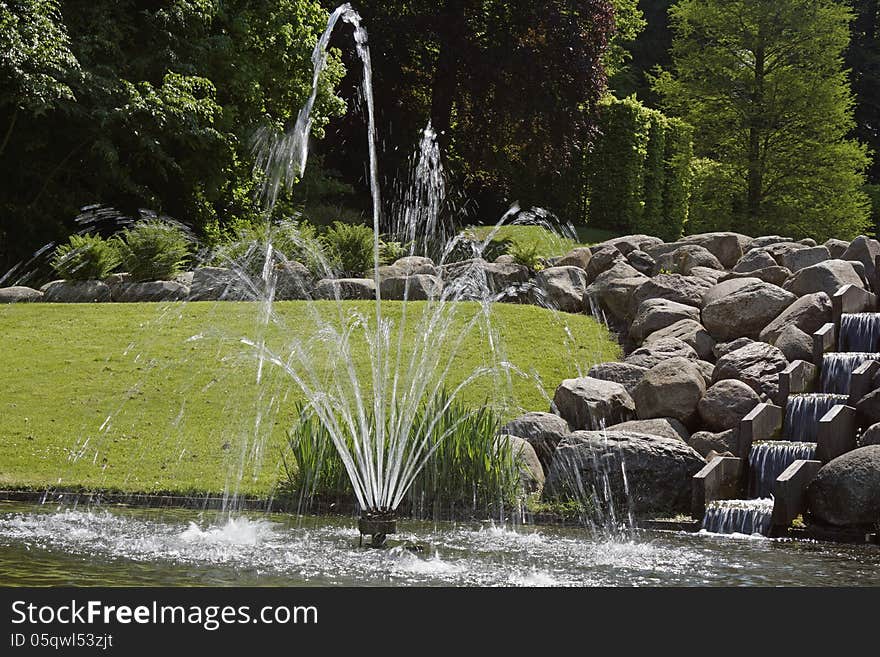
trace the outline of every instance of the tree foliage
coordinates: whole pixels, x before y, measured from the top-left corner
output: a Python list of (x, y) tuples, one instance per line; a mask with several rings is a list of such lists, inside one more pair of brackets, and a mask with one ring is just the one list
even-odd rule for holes
[[(282, 0), (268, 4), (251, 0), (171, 0), (159, 3), (143, 0), (66, 0), (62, 6), (51, 0), (0, 1), (0, 31), (4, 53), (0, 57), (0, 127), (14, 123), (0, 155), (0, 173), (5, 183), (0, 191), (0, 237), (15, 238), (15, 248), (0, 246), (0, 265), (9, 264), (45, 242), (64, 235), (78, 208), (91, 203), (111, 204), (127, 214), (145, 206), (199, 227), (212, 219), (255, 216), (253, 160), (249, 148), (253, 130), (262, 125), (283, 126), (295, 116), (310, 90), (312, 71), (310, 55), (328, 16), (316, 0)], [(344, 71), (335, 55), (322, 79), (322, 90), (313, 116), (318, 137), (331, 116), (341, 113), (345, 105), (332, 91)], [(38, 104), (39, 113), (15, 98)]]
[(672, 50), (675, 71), (662, 74), (655, 83), (667, 108), (694, 126), (697, 155), (716, 160), (721, 168), (712, 174), (730, 182), (730, 215), (715, 218), (721, 225), (753, 234), (770, 232), (802, 237), (851, 237), (865, 229), (867, 202), (861, 188), (867, 160), (866, 148), (847, 136), (854, 126), (853, 101), (841, 56), (848, 43), (850, 14), (844, 6), (831, 0), (781, 0), (773, 3), (760, 0), (682, 0), (670, 10), (675, 37)]

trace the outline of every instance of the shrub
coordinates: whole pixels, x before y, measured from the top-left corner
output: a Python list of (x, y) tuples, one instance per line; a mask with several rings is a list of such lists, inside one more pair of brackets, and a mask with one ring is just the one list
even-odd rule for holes
[(138, 221), (133, 227), (126, 229), (119, 235), (118, 242), (124, 268), (129, 272), (135, 281), (168, 280), (181, 272), (189, 256), (191, 238), (178, 224), (156, 219)]
[(309, 222), (286, 219), (277, 222), (259, 221), (238, 221), (223, 229), (212, 228), (209, 236), (215, 243), (211, 259), (212, 264), (223, 266), (233, 265), (253, 276), (259, 276), (263, 269), (267, 247), (271, 245), (274, 253), (280, 255), (282, 260), (300, 262), (313, 271), (320, 269), (320, 262), (323, 256), (323, 250), (315, 229)]
[(372, 228), (363, 225), (349, 224), (337, 221), (327, 230), (322, 239), (329, 264), (335, 270), (346, 276), (360, 276), (374, 265), (374, 233)]
[[(410, 435), (410, 444), (422, 438), (433, 420), (437, 418), (427, 448), (434, 449), (425, 466), (415, 479), (406, 496), (406, 503), (412, 511), (464, 510), (488, 513), (501, 507), (511, 507), (516, 503), (520, 488), (520, 467), (510, 443), (498, 440), (499, 417), (487, 406), (473, 411), (454, 401), (444, 410), (449, 398), (442, 393), (430, 403), (422, 406), (413, 423)], [(353, 492), (344, 467), (328, 431), (306, 406), (300, 405), (297, 409), (298, 420), (289, 433), (289, 458), (283, 459), (286, 481), (282, 481), (282, 489), (295, 496), (307, 507), (316, 502), (335, 503), (353, 499)]]
[(93, 280), (106, 278), (120, 263), (120, 255), (115, 241), (108, 241), (97, 235), (71, 235), (67, 243), (59, 245), (55, 250), (51, 266), (60, 277), (70, 280)]
[(402, 258), (410, 254), (409, 245), (398, 241), (383, 241), (380, 242), (380, 265), (389, 265)]
[(535, 242), (517, 242), (515, 241), (509, 244), (507, 254), (513, 257), (516, 263), (527, 267), (533, 271), (540, 271), (544, 267), (540, 248)]

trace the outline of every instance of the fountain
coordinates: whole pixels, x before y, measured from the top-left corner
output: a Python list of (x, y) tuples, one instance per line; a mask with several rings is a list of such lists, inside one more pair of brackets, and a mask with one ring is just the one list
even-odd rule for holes
[(861, 312), (863, 313), (841, 313), (838, 341), (838, 350), (842, 352), (876, 352), (880, 347), (880, 313)]
[(847, 403), (848, 397), (844, 395), (822, 393), (809, 393), (805, 394), (792, 394), (787, 399), (783, 424), (783, 434), (788, 440), (814, 443), (817, 439), (819, 421), (834, 405)]
[(796, 460), (800, 459), (809, 460), (813, 459), (816, 451), (816, 443), (806, 442), (794, 442), (778, 440), (774, 441), (757, 442), (752, 445), (749, 455), (749, 491), (753, 498), (767, 498), (772, 494), (774, 482), (784, 470)]
[(702, 529), (708, 532), (720, 534), (758, 534), (765, 535), (769, 532), (774, 500), (766, 498), (744, 500), (740, 499), (713, 501), (707, 506), (702, 525)]
[(823, 392), (833, 394), (848, 395), (850, 387), (850, 375), (863, 363), (874, 360), (880, 360), (880, 353), (868, 352), (831, 352), (823, 354), (821, 373), (821, 387)]

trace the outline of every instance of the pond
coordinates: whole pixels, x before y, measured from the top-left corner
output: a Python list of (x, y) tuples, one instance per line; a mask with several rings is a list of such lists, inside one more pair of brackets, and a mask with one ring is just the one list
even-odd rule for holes
[(876, 547), (754, 537), (633, 530), (615, 536), (597, 535), (583, 528), (544, 526), (503, 526), (493, 523), (467, 523), (402, 521), (388, 549), (359, 548), (356, 520), (350, 517), (243, 514), (117, 507), (79, 508), (0, 502), (0, 586), (160, 586), (606, 586), (880, 586), (880, 550)]

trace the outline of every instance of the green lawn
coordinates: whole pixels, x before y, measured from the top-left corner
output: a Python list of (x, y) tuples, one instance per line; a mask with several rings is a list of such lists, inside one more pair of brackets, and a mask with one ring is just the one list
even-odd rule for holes
[[(257, 361), (241, 337), (259, 337), (259, 306), (247, 303), (202, 303), (178, 304), (23, 304), (0, 306), (0, 487), (63, 487), (138, 492), (220, 492), (229, 487), (248, 494), (268, 495), (278, 477), (281, 451), (299, 389), (277, 366), (266, 366), (260, 386), (256, 383)], [(483, 378), (464, 389), (461, 399), (476, 406), (491, 402), (508, 418), (523, 410), (546, 410), (556, 385), (563, 379), (585, 372), (592, 363), (619, 358), (619, 348), (603, 327), (588, 317), (553, 313), (533, 306), (497, 304), (492, 309), (492, 325), (498, 329), (502, 354), (524, 374), (496, 387)], [(310, 335), (315, 325), (309, 318), (309, 307), (341, 323), (338, 305), (329, 302), (308, 306), (300, 301), (275, 304), (276, 319), (265, 333), (266, 344), (281, 353), (294, 335)], [(459, 350), (447, 380), (451, 388), (485, 361), (488, 337), (474, 330)], [(405, 344), (410, 345), (417, 332), (413, 318), (423, 312), (424, 303), (410, 303)], [(370, 302), (345, 302), (344, 314), (357, 310), (369, 315), (373, 308)], [(478, 307), (468, 303), (457, 312), (457, 326), (462, 326)], [(385, 302), (385, 315), (399, 322), (402, 304)], [(353, 359), (360, 374), (369, 371), (363, 352)]]
[[(577, 239), (566, 237), (538, 225), (504, 225), (497, 229), (492, 239), (496, 243), (507, 241), (524, 246), (535, 246), (540, 257), (558, 256), (563, 255), (575, 247), (593, 244), (618, 236), (613, 232), (581, 226), (576, 228)], [(464, 230), (478, 239), (484, 240), (495, 230), (495, 226), (471, 226)]]

